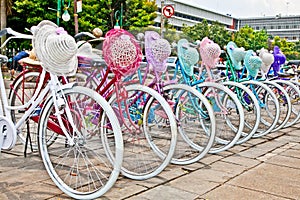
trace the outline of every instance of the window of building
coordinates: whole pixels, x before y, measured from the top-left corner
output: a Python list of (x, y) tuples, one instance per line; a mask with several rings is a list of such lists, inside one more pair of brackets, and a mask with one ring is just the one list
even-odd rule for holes
[(281, 26), (276, 27), (279, 29), (281, 29)]

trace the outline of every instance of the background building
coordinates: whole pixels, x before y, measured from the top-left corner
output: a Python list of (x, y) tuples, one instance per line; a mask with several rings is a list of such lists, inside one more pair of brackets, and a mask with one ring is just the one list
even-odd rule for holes
[(202, 8), (195, 4), (188, 4), (183, 1), (175, 0), (156, 0), (156, 4), (158, 5), (158, 16), (155, 20), (155, 27), (161, 27), (161, 8), (167, 5), (171, 5), (175, 8), (175, 12), (172, 17), (168, 19), (169, 23), (173, 25), (176, 30), (180, 31), (184, 24), (192, 26), (200, 22), (205, 18), (209, 23), (216, 22), (216, 21), (225, 26), (227, 29), (235, 31), (247, 25), (258, 31), (264, 29), (266, 30), (269, 35), (276, 36), (287, 39), (289, 41), (298, 41), (300, 38), (300, 15), (294, 16), (283, 16), (279, 15), (275, 16), (271, 16), (245, 18), (235, 18), (230, 15), (222, 14)]
[(230, 29), (234, 29), (236, 26), (235, 22), (236, 22), (230, 15), (226, 15), (207, 10), (200, 7), (196, 5), (188, 4), (183, 1), (175, 0), (170, 0), (166, 1), (160, 0), (156, 0), (156, 4), (157, 4), (159, 8), (158, 11), (158, 16), (155, 20), (155, 26), (160, 27), (161, 25), (161, 7), (163, 7), (167, 5), (171, 5), (175, 8), (175, 12), (173, 16), (169, 19), (169, 23), (173, 25), (175, 29), (180, 31), (184, 24), (191, 26), (195, 25), (195, 24), (200, 22), (204, 19), (205, 19), (210, 23), (218, 21), (219, 23), (224, 25), (226, 28)]
[(251, 27), (255, 30), (260, 30), (265, 29), (269, 35), (276, 36), (280, 36), (278, 37), (284, 38), (290, 41), (295, 41), (299, 40), (300, 36), (300, 16), (284, 16), (278, 15), (276, 16), (250, 18), (238, 19), (236, 25), (235, 29), (239, 30), (239, 28), (249, 25)]

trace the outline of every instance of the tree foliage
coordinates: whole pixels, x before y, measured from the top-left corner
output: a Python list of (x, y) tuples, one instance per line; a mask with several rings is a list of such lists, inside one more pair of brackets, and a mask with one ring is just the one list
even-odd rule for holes
[(216, 22), (212, 23), (214, 24), (208, 24), (207, 20), (203, 20), (201, 23), (197, 23), (197, 24), (193, 26), (189, 26), (185, 25), (184, 26), (182, 30), (185, 35), (193, 41), (200, 40), (200, 41), (205, 37), (207, 37), (212, 40), (216, 43), (223, 47), (231, 40), (231, 32), (230, 32), (223, 26), (220, 23)]
[[(144, 27), (153, 24), (156, 16), (157, 7), (154, 0), (150, 1), (144, 0), (84, 0), (82, 4), (82, 12), (78, 13), (78, 22), (79, 32), (84, 31), (90, 31), (97, 27), (101, 28), (104, 33), (112, 28), (116, 24), (115, 13), (116, 11), (121, 9), (121, 5), (123, 5), (123, 24), (126, 25), (122, 28), (128, 29), (131, 27)], [(56, 12), (52, 9), (57, 9), (57, 1), (33, 0), (16, 0), (13, 5), (12, 14), (9, 18), (7, 25), (18, 31), (23, 32), (25, 27), (29, 28), (34, 25), (45, 19), (55, 22), (57, 21)], [(65, 22), (60, 19), (60, 26), (64, 27), (71, 35), (75, 33), (73, 17), (69, 22)], [(70, 7), (68, 11), (71, 16), (74, 16), (74, 8), (73, 1), (70, 0)], [(64, 7), (68, 5), (68, 0), (64, 0), (64, 6), (62, 6), (62, 12)]]

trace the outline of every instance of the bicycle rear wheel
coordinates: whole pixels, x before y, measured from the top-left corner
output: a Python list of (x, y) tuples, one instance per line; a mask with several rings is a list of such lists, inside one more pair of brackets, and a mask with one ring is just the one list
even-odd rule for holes
[[(156, 91), (148, 87), (138, 84), (133, 84), (122, 87), (127, 94), (127, 98), (121, 99), (123, 100), (117, 99), (115, 92), (108, 101), (115, 111), (118, 117), (122, 130), (124, 142), (124, 157), (122, 169), (122, 174), (129, 178), (137, 180), (143, 180), (154, 177), (164, 170), (170, 162), (174, 154), (177, 140), (177, 128), (174, 115), (170, 107), (164, 98)], [(104, 143), (107, 153), (112, 161), (114, 160), (114, 149), (110, 147), (112, 133), (110, 129), (104, 127), (103, 134)], [(108, 119), (104, 119), (104, 124), (107, 123)]]
[[(14, 81), (10, 90), (9, 95), (9, 106), (21, 106), (26, 104), (32, 98), (34, 93), (36, 90), (38, 82), (40, 76), (40, 72), (28, 71), (22, 71), (23, 74), (16, 79)], [(37, 122), (29, 119), (24, 123), (22, 127), (20, 127), (18, 133), (18, 137), (21, 143), (25, 145), (26, 141), (27, 134), (30, 134), (31, 144), (32, 150), (36, 150), (38, 145), (37, 138)], [(15, 124), (19, 120), (28, 108), (23, 108), (25, 109), (11, 110), (11, 114), (12, 120)], [(39, 114), (41, 108), (37, 108), (37, 110), (30, 116), (32, 117)]]
[[(79, 86), (60, 91), (55, 98), (64, 98), (64, 105), (70, 108), (71, 113), (67, 116), (66, 107), (62, 106), (60, 110), (55, 110), (53, 97), (49, 98), (45, 103), (43, 108), (38, 126), (38, 138), (39, 150), (42, 160), (49, 175), (56, 185), (65, 193), (71, 197), (77, 199), (95, 199), (107, 192), (113, 186), (117, 179), (121, 168), (123, 155), (123, 144), (121, 130), (114, 112), (106, 100), (94, 91), (90, 89)], [(112, 143), (110, 148), (114, 148), (114, 162), (112, 163), (105, 151), (101, 138), (101, 129), (100, 117), (102, 113), (109, 119), (110, 123), (105, 126), (109, 126), (113, 133), (110, 137)], [(49, 136), (53, 135), (54, 131), (57, 135), (55, 140), (51, 145), (47, 142)], [(73, 139), (71, 143), (62, 131), (64, 128)], [(58, 116), (62, 117), (63, 124), (58, 122)]]

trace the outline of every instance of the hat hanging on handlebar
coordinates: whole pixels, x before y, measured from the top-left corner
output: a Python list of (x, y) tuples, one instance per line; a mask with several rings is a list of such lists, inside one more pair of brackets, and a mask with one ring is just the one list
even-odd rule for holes
[(207, 37), (206, 37), (202, 39), (200, 46), (200, 53), (202, 60), (203, 64), (207, 67), (212, 68), (214, 68), (218, 61), (221, 54), (221, 49), (219, 45), (215, 43)]
[(132, 74), (136, 72), (139, 66), (142, 59), (142, 52), (136, 40), (132, 34), (123, 29), (112, 29), (106, 33), (105, 39), (103, 45), (103, 56), (108, 66), (116, 75), (119, 79), (122, 76), (127, 76)]
[(254, 78), (256, 78), (260, 69), (261, 65), (262, 65), (262, 61), (260, 57), (256, 55), (256, 53), (252, 50), (248, 50), (245, 55), (244, 62), (244, 63), (249, 75)]
[(159, 34), (157, 32), (153, 31), (146, 31), (145, 34), (145, 52), (147, 60), (152, 66), (155, 70), (161, 72), (165, 72), (167, 67), (166, 65), (167, 59), (170, 56), (171, 52), (171, 48), (169, 42), (165, 39), (161, 38)]
[(75, 40), (72, 36), (68, 35), (66, 31), (61, 27), (56, 26), (53, 22), (46, 20), (41, 21), (36, 27), (32, 28), (33, 32), (33, 45), (37, 57), (41, 62), (42, 67), (46, 70), (56, 75), (74, 75), (76, 72), (78, 64), (77, 55), (76, 57), (77, 49), (77, 45)]
[(194, 73), (194, 65), (196, 65), (199, 60), (199, 55), (198, 51), (194, 48), (190, 47), (189, 44), (188, 40), (184, 39), (180, 39), (178, 42), (177, 47), (178, 56), (180, 64), (183, 68), (185, 73), (190, 76), (192, 76)]
[(233, 66), (235, 70), (241, 70), (243, 67), (242, 63), (241, 63), (244, 59), (246, 53), (244, 48), (242, 47), (238, 48), (236, 44), (234, 42), (230, 41), (226, 46), (226, 50), (229, 56)]

